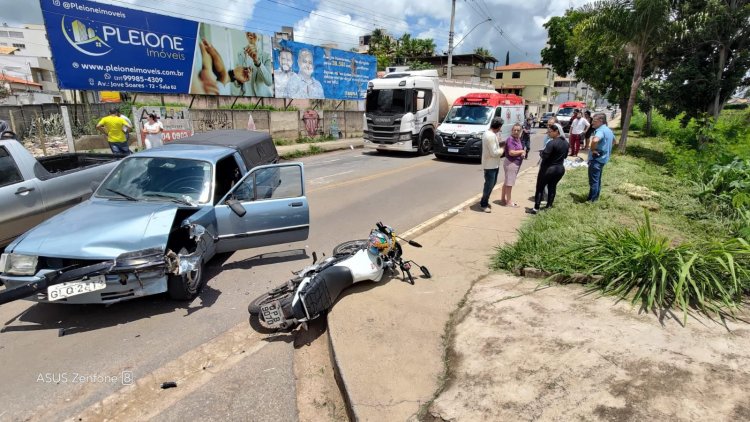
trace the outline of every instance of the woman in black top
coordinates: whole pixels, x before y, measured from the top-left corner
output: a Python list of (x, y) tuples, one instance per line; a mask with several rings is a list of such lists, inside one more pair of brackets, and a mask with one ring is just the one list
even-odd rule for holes
[(529, 212), (536, 214), (539, 210), (543, 194), (546, 186), (548, 192), (548, 198), (546, 208), (552, 208), (556, 194), (556, 186), (566, 172), (563, 163), (568, 154), (569, 144), (561, 135), (557, 125), (548, 126), (548, 135), (552, 140), (547, 143), (544, 149), (541, 153), (542, 158), (538, 175), (535, 194), (535, 201), (534, 208)]

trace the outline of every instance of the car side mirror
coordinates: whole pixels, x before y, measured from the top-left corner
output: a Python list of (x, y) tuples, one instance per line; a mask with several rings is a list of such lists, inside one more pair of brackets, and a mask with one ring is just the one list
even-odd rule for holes
[(94, 193), (97, 189), (101, 182), (99, 181), (92, 181), (90, 184), (90, 188), (92, 193)]
[(225, 203), (232, 211), (240, 217), (242, 217), (246, 214), (246, 210), (242, 204), (238, 201), (234, 199), (228, 199)]

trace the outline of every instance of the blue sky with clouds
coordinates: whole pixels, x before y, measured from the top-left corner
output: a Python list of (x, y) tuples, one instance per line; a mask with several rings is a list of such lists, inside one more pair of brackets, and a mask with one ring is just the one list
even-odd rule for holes
[[(371, 33), (374, 28), (384, 28), (397, 38), (407, 31), (414, 37), (433, 38), (437, 46), (437, 53), (447, 51), (451, 4), (450, 0), (210, 0), (102, 0), (100, 2), (152, 12), (271, 34), (282, 26), (294, 26), (296, 40), (313, 44), (336, 43), (339, 48), (347, 50), (357, 45), (359, 36)], [(464, 39), (456, 49), (456, 53), (467, 53), (478, 47), (488, 48), (499, 61), (504, 61), (506, 52), (510, 50), (511, 62), (526, 61), (538, 62), (546, 40), (546, 32), (542, 26), (549, 17), (562, 14), (567, 7), (580, 5), (591, 0), (556, 1), (550, 0), (456, 0), (455, 42)], [(39, 3), (35, 0), (0, 0), (1, 21), (9, 24), (42, 23)]]

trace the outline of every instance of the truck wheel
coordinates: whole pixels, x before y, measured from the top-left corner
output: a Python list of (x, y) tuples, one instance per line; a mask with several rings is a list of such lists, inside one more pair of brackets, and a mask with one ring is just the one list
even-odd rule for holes
[(423, 156), (428, 154), (432, 152), (433, 140), (425, 132), (420, 139), (418, 147), (418, 154)]
[(171, 299), (176, 300), (192, 300), (197, 296), (203, 286), (203, 279), (202, 281), (204, 266), (202, 259), (196, 269), (187, 273), (178, 275), (168, 275), (168, 294)]

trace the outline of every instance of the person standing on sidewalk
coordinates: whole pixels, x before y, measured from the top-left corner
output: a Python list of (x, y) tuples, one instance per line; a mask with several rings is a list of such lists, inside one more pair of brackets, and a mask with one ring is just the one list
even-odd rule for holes
[(521, 140), (522, 128), (520, 124), (516, 123), (511, 130), (511, 135), (505, 140), (505, 160), (503, 161), (504, 177), (504, 182), (502, 192), (501, 204), (505, 206), (517, 208), (517, 204), (513, 202), (511, 197), (512, 191), (516, 178), (521, 166), (525, 152)]
[(532, 122), (532, 118), (527, 118), (525, 123), (523, 126), (523, 131), (521, 139), (522, 144), (525, 150), (525, 154), (524, 159), (528, 159), (528, 155), (530, 150), (530, 146), (531, 140), (530, 142), (531, 131), (533, 123)]
[(570, 128), (570, 147), (571, 145), (570, 154), (572, 156), (577, 156), (579, 152), (581, 144), (582, 139), (584, 135), (590, 124), (586, 119), (585, 120), (579, 110), (575, 110), (572, 122)]
[(108, 116), (103, 117), (98, 123), (96, 127), (97, 130), (107, 136), (108, 143), (113, 154), (132, 154), (128, 146), (125, 128), (130, 129), (132, 126), (124, 119), (120, 117), (120, 111), (116, 108), (112, 108)]
[(491, 209), (489, 202), (490, 195), (496, 183), (499, 170), (500, 162), (503, 151), (499, 143), (497, 135), (500, 131), (504, 121), (500, 118), (494, 118), (491, 123), (490, 128), (484, 133), (482, 141), (482, 154), (481, 161), (484, 174), (484, 184), (483, 193), (480, 202), (481, 209), (485, 212), (490, 213)]
[(533, 209), (527, 211), (532, 214), (537, 214), (540, 209), (542, 199), (545, 189), (547, 190), (547, 201), (546, 208), (552, 208), (556, 194), (556, 189), (557, 185), (565, 173), (564, 162), (569, 150), (569, 143), (561, 135), (561, 131), (557, 125), (550, 125), (547, 130), (548, 136), (552, 139), (547, 144), (541, 154), (542, 158), (536, 184)]
[(614, 138), (614, 134), (607, 124), (606, 114), (602, 113), (598, 113), (593, 116), (592, 123), (595, 130), (591, 140), (591, 144), (588, 157), (588, 173), (590, 189), (587, 201), (596, 202), (599, 198), (601, 187), (601, 180), (603, 168), (610, 158)]

